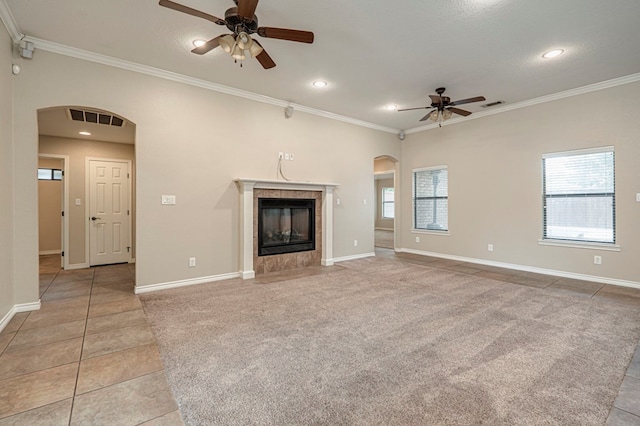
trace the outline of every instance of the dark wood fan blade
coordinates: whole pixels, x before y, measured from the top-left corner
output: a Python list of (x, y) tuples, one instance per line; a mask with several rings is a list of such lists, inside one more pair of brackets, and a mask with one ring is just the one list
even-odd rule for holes
[(256, 56), (256, 58), (263, 67), (265, 69), (269, 69), (275, 67), (276, 65), (272, 58), (270, 57), (266, 51), (258, 41), (254, 40), (252, 41), (257, 44), (261, 47), (263, 48), (262, 52)]
[(221, 35), (219, 36), (214, 38), (208, 41), (204, 44), (191, 50), (191, 52), (197, 54), (202, 55), (210, 51), (219, 46), (219, 40), (225, 35)]
[(467, 117), (466, 116), (473, 114), (471, 112), (457, 108), (453, 107), (448, 107), (447, 109), (454, 113)]
[(313, 43), (314, 39), (314, 35), (312, 32), (297, 30), (287, 29), (268, 27), (259, 27), (257, 30), (258, 35), (262, 37), (279, 39), (307, 43)]
[(452, 102), (448, 105), (454, 106), (452, 105), (458, 105), (476, 102), (483, 101), (487, 100), (482, 96), (477, 96), (479, 97), (476, 97), (460, 100)]
[(439, 95), (429, 95), (430, 98), (433, 104), (440, 104), (442, 99), (441, 98)]
[(397, 110), (398, 112), (405, 111), (418, 110), (431, 108), (427, 106), (425, 107), (418, 107), (414, 108), (402, 109)]
[(171, 9), (194, 16), (213, 22), (220, 25), (226, 25), (224, 20), (209, 14), (200, 11), (174, 2), (170, 0), (160, 0), (158, 5)]
[(438, 113), (437, 112), (437, 110), (435, 109), (429, 112), (429, 113), (419, 120), (420, 121), (425, 121), (429, 119), (434, 112)]
[(255, 13), (256, 7), (257, 9), (258, 0), (239, 0), (238, 3), (237, 12), (240, 17), (249, 19), (250, 20), (252, 19)]

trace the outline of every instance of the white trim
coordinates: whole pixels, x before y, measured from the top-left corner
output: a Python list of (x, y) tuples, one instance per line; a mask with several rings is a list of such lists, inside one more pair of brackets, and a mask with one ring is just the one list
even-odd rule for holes
[(241, 273), (229, 273), (227, 274), (223, 274), (190, 279), (148, 285), (142, 286), (135, 286), (134, 290), (135, 294), (139, 294), (175, 288), (200, 284), (208, 283), (225, 280), (233, 279), (241, 277)]
[(69, 264), (67, 268), (64, 269), (70, 270), (85, 269), (90, 268), (90, 267), (89, 263), (78, 263), (74, 264)]
[(392, 231), (394, 231), (394, 229), (392, 228), (387, 228), (375, 227), (374, 230)]
[(582, 249), (601, 250), (606, 251), (613, 251), (617, 252), (621, 251), (621, 246), (614, 244), (607, 243), (587, 242), (575, 242), (569, 241), (548, 239), (546, 240), (540, 239), (537, 244), (541, 245), (563, 247), (575, 248)]
[(133, 249), (132, 228), (132, 204), (132, 180), (131, 176), (132, 170), (132, 160), (117, 158), (85, 157), (85, 242), (85, 263), (91, 266), (90, 251), (90, 222), (88, 218), (90, 217), (90, 161), (97, 161), (127, 163), (128, 185), (128, 209), (130, 214), (128, 215), (129, 229), (129, 242), (131, 249), (128, 253), (129, 258), (126, 262), (131, 263)]
[(11, 320), (12, 320), (16, 313), (34, 311), (41, 309), (41, 304), (40, 299), (36, 302), (22, 304), (18, 304), (14, 305), (0, 321), (0, 331), (1, 333)]
[(440, 258), (478, 264), (498, 267), (521, 271), (530, 272), (573, 279), (589, 281), (625, 287), (637, 288), (640, 289), (640, 282), (604, 277), (554, 270), (523, 265), (506, 263), (480, 259), (423, 251), (404, 248), (397, 251), (407, 253)]
[(365, 253), (347, 256), (337, 257), (332, 260), (336, 263), (345, 261), (354, 260), (370, 257), (375, 257), (375, 252), (367, 252), (369, 253)]
[[(510, 111), (549, 102), (580, 95), (617, 86), (628, 84), (640, 81), (640, 73), (633, 74), (588, 85), (540, 97), (511, 104), (506, 104), (498, 108), (473, 113), (472, 116), (456, 118), (446, 121), (444, 125), (449, 125)], [(413, 134), (432, 129), (438, 129), (438, 122), (424, 126), (404, 130), (404, 134)]]
[(240, 271), (240, 275), (242, 279), (252, 279), (256, 277), (255, 271), (251, 270), (252, 271)]
[(352, 124), (397, 135), (401, 130), (329, 112), (279, 99), (274, 98), (227, 86), (216, 83), (187, 76), (169, 71), (79, 49), (26, 35), (24, 39), (34, 43), (35, 47), (41, 50), (126, 70), (193, 86), (276, 106), (285, 108), (291, 106), (297, 111)]
[(321, 259), (321, 266), (332, 266), (335, 264), (335, 260), (333, 258), (327, 259), (323, 259), (325, 258)]
[(429, 230), (417, 229), (413, 228), (409, 231), (414, 234), (436, 235), (445, 236), (449, 236), (451, 235), (449, 230), (444, 230), (440, 231), (436, 230)]
[(593, 154), (600, 153), (606, 153), (610, 152), (615, 153), (615, 146), (605, 146), (603, 147), (598, 147), (582, 149), (578, 149), (569, 151), (558, 152), (546, 153), (542, 155), (542, 158), (545, 159), (570, 156), (583, 155)]
[(38, 152), (38, 159), (43, 158), (50, 158), (62, 160), (63, 180), (62, 178), (63, 188), (62, 210), (66, 213), (62, 218), (62, 232), (61, 239), (62, 249), (57, 253), (62, 253), (62, 251), (66, 251), (66, 256), (62, 256), (61, 260), (62, 268), (66, 270), (69, 269), (69, 257), (70, 237), (70, 211), (69, 204), (70, 182), (70, 156), (65, 154), (54, 154), (42, 153)]
[(60, 249), (56, 249), (52, 250), (45, 250), (39, 251), (39, 255), (41, 256), (48, 255), (52, 255), (61, 254), (62, 250)]
[(14, 43), (19, 43), (24, 36), (21, 32), (15, 19), (10, 9), (5, 0), (0, 0), (0, 18), (12, 39)]

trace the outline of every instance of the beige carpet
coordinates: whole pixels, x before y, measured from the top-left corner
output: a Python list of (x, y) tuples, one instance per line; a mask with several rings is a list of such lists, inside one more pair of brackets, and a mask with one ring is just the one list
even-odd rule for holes
[(266, 284), (235, 280), (171, 290), (140, 296), (158, 342), (172, 389), (187, 425), (215, 424), (308, 425), (318, 424), (397, 425), (474, 424), (509, 425), (519, 424), (596, 425), (604, 424), (640, 335), (640, 312), (638, 308), (532, 288), (380, 258), (369, 258), (341, 263), (333, 272)]

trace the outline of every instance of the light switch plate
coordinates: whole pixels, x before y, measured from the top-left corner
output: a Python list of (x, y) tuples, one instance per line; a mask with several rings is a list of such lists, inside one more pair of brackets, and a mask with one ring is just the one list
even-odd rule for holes
[(162, 195), (161, 204), (164, 205), (175, 205), (176, 203), (176, 196), (174, 195)]

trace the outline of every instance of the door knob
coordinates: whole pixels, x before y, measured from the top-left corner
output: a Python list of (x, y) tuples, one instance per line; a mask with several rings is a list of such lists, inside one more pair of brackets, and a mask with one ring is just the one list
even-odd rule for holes
[(101, 220), (101, 218), (99, 217), (92, 216), (90, 219), (93, 221), (97, 220)]

